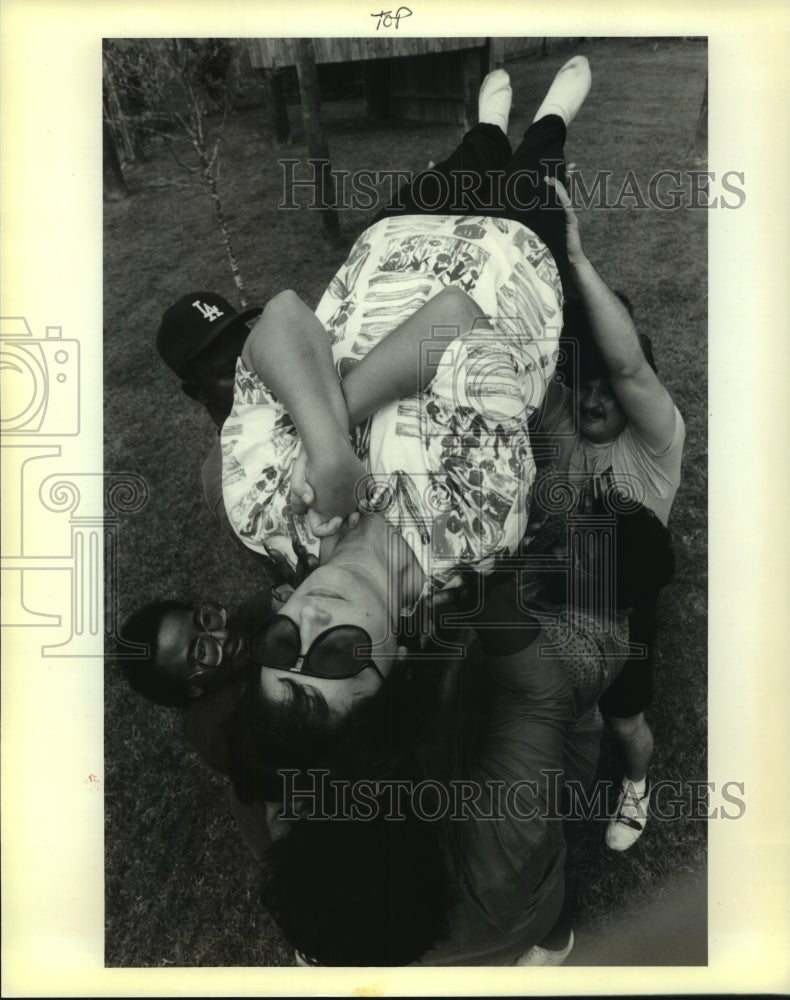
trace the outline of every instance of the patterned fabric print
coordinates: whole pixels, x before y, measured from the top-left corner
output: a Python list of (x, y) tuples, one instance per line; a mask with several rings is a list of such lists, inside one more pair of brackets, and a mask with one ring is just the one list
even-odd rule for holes
[(534, 269), (541, 282), (554, 288), (557, 296), (561, 301), (561, 281), (552, 256), (546, 245), (530, 230), (523, 226), (518, 226), (513, 236), (513, 244), (524, 256), (525, 261)]
[[(452, 345), (442, 358), (442, 371), (437, 380), (437, 385), (452, 396), (453, 405), (472, 408), (488, 422), (504, 422), (516, 428), (525, 423), (542, 397), (544, 390), (541, 365), (533, 360), (533, 345), (522, 346), (501, 335), (500, 330), (479, 327)], [(452, 378), (452, 386), (446, 384)]]
[[(402, 271), (415, 271), (433, 274), (440, 279), (442, 285), (456, 284), (468, 293), (474, 288), (490, 255), (482, 247), (472, 244), (456, 235), (413, 235), (399, 241), (389, 249), (383, 260), (380, 268), (383, 272)], [(479, 226), (482, 236), (486, 231)]]
[[(480, 217), (398, 216), (380, 221), (362, 234), (322, 297), (315, 314), (328, 330), (336, 369), (340, 375), (448, 283), (468, 289), (483, 312), (494, 319), (496, 333), (475, 331), (450, 343), (442, 358), (439, 374), (423, 393), (386, 407), (355, 435), (355, 450), (371, 471), (376, 489), (387, 500), (385, 515), (419, 557), (427, 582), (422, 596), (459, 582), (459, 569), (490, 570), (499, 554), (514, 551), (523, 533), (534, 469), (525, 418), (540, 401), (554, 358), (554, 340), (542, 336), (561, 310), (560, 286), (550, 257), (540, 241), (518, 222)], [(236, 404), (223, 432), (223, 489), (231, 523), (247, 545), (262, 552), (274, 547), (294, 562), (293, 538), (313, 555), (320, 547), (303, 518), (293, 517), (288, 501), (291, 462), (298, 452), (298, 435), (282, 408), (255, 376), (241, 368), (237, 373)], [(497, 316), (505, 308), (505, 322), (500, 325)]]
[(360, 272), (366, 264), (371, 251), (371, 244), (365, 241), (363, 233), (354, 244), (345, 263), (333, 278), (327, 290), (330, 298), (339, 302), (333, 314), (324, 322), (333, 345), (342, 340), (345, 335), (346, 324), (356, 308), (354, 293)]
[(424, 305), (438, 290), (436, 281), (421, 274), (408, 272), (374, 273), (368, 282), (365, 300), (361, 303), (356, 321), (358, 325), (357, 335), (351, 348), (353, 355), (362, 357), (376, 344)]
[[(433, 440), (440, 448), (438, 459), (441, 468), (445, 469), (462, 509), (466, 509), (471, 516), (471, 529), (475, 537), (493, 546), (499, 547), (504, 539), (504, 523), (513, 505), (519, 503), (518, 494), (534, 477), (534, 467), (526, 428), (519, 418), (498, 422), (487, 414), (499, 414), (502, 410), (502, 398), (508, 396), (508, 388), (492, 377), (487, 383), (480, 381), (473, 373), (476, 408), (454, 406), (447, 400), (432, 399), (435, 406), (427, 410), (428, 419), (444, 426), (444, 434), (435, 434)], [(486, 408), (486, 397), (492, 400), (491, 408)]]
[[(289, 496), (291, 467), (298, 451), (299, 439), (290, 416), (256, 375), (246, 369), (239, 357), (237, 364), (233, 408), (221, 431), (221, 443), (223, 458), (223, 496), (229, 521), (243, 542), (254, 550), (271, 555), (273, 550), (266, 542), (270, 540), (275, 552), (287, 540), (285, 555), (293, 568), (298, 560), (290, 538), (311, 537), (303, 518), (292, 515)], [(317, 546), (308, 547), (309, 554), (317, 554)]]
[[(380, 473), (390, 473), (387, 485), (392, 488), (394, 474), (400, 481), (400, 490), (390, 490), (386, 516), (418, 554), (428, 581), (421, 597), (458, 582), (458, 573), (471, 567), (481, 573), (492, 570), (498, 556), (514, 550), (524, 532), (529, 487), (534, 477), (534, 466), (525, 424), (520, 419), (499, 422), (486, 416), (485, 399), (480, 399), (481, 410), (461, 405), (450, 395), (443, 397), (436, 381), (418, 398), (403, 401), (383, 414), (374, 427), (372, 466)], [(498, 386), (491, 381), (492, 397), (499, 403)], [(410, 480), (408, 491), (403, 486), (404, 478)], [(461, 380), (464, 376), (463, 367), (456, 371)], [(421, 514), (414, 513), (417, 500)]]
[(554, 655), (561, 659), (566, 670), (573, 692), (575, 717), (578, 721), (593, 709), (599, 699), (621, 671), (627, 657), (628, 647), (628, 625), (625, 616), (611, 621), (605, 621), (592, 615), (565, 607), (552, 606), (550, 610), (532, 605), (529, 610), (541, 623), (549, 640), (547, 646), (542, 647), (540, 655)]
[[(516, 356), (523, 359), (525, 372), (531, 385), (528, 391), (532, 401), (525, 405), (524, 420), (529, 418), (543, 399), (548, 380), (554, 370), (558, 353), (556, 345), (562, 328), (561, 293), (556, 270), (550, 257), (548, 264), (538, 253), (534, 259), (541, 283), (529, 282), (529, 263), (517, 262), (514, 271), (518, 280), (502, 285), (497, 292), (497, 334)], [(545, 330), (542, 339), (531, 333), (537, 330)], [(523, 248), (524, 242), (516, 238), (513, 242)], [(529, 342), (525, 342), (525, 331), (531, 331)], [(547, 268), (541, 276), (541, 267), (545, 264)], [(559, 309), (554, 303), (560, 303)]]
[(438, 467), (445, 471), (436, 484), (452, 503), (450, 509), (434, 517), (431, 559), (438, 564), (438, 578), (443, 575), (441, 568), (443, 561), (461, 569), (474, 568), (480, 573), (492, 570), (497, 557), (513, 550), (524, 531), (527, 489), (535, 473), (527, 435), (521, 431), (508, 434), (500, 427), (491, 431), (476, 412), (468, 410), (456, 410), (452, 424), (455, 432), (436, 437), (432, 442), (431, 455), (438, 449)]
[[(416, 535), (424, 545), (431, 545), (432, 529), (431, 503), (426, 504), (426, 494), (411, 475), (401, 470), (397, 470), (384, 479), (379, 475), (374, 477), (367, 494), (368, 510), (385, 514), (389, 523), (397, 527), (400, 534)], [(441, 497), (437, 502), (441, 504)]]

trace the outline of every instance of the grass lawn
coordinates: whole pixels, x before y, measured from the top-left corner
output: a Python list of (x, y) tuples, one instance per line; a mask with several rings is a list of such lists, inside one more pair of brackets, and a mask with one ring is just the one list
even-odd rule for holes
[[(239, 305), (207, 193), (198, 175), (188, 175), (160, 145), (152, 144), (147, 161), (128, 168), (130, 198), (105, 205), (104, 286), (105, 470), (142, 474), (151, 489), (147, 508), (121, 522), (117, 572), (120, 619), (145, 602), (168, 596), (192, 601), (209, 596), (233, 605), (258, 586), (260, 570), (248, 554), (217, 530), (200, 494), (199, 467), (215, 432), (204, 412), (180, 393), (175, 377), (157, 359), (154, 338), (162, 311), (181, 294), (198, 289), (216, 290)], [(130, 692), (114, 667), (105, 676), (106, 965), (127, 967), (291, 965), (291, 952), (259, 904), (256, 872), (231, 819), (225, 787), (184, 744), (179, 713), (151, 705)], [(660, 373), (687, 422), (683, 480), (670, 519), (676, 546), (677, 578), (662, 600), (655, 704), (649, 714), (656, 738), (653, 778), (686, 782), (706, 778), (707, 408), (707, 219), (704, 210), (633, 208), (634, 199), (623, 199), (623, 207), (580, 212), (584, 246), (609, 284), (630, 294), (640, 329), (652, 337)], [(657, 170), (679, 170), (688, 191), (687, 170), (704, 168), (691, 153), (706, 74), (706, 46), (701, 40), (589, 40), (576, 48), (590, 58), (594, 86), (571, 130), (565, 152), (589, 185), (596, 171), (609, 171), (615, 199), (629, 170), (644, 191)], [(313, 307), (372, 212), (342, 211), (343, 248), (326, 249), (315, 214), (278, 211), (282, 173), (277, 159), (306, 157), (298, 107), (291, 107), (292, 143), (280, 151), (265, 142), (263, 110), (251, 105), (231, 118), (222, 155), (222, 193), (251, 303), (291, 286)], [(687, 819), (652, 823), (638, 845), (622, 857), (604, 851), (599, 827), (584, 828), (571, 844), (578, 906), (577, 939), (612, 934), (678, 877), (699, 877), (706, 864), (706, 823)], [(335, 169), (420, 169), (450, 150), (462, 135), (459, 127), (415, 124), (367, 125), (361, 99), (325, 103), (323, 111)], [(513, 139), (526, 128), (545, 88), (568, 54), (558, 49), (545, 58), (508, 62), (515, 96), (510, 133)], [(678, 918), (675, 935), (691, 933)]]

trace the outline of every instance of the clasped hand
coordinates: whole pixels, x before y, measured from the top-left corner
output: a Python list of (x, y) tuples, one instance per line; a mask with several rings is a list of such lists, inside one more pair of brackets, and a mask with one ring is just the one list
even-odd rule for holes
[(326, 537), (339, 533), (342, 529), (351, 530), (357, 526), (360, 516), (357, 506), (357, 484), (368, 472), (347, 442), (339, 442), (336, 447), (323, 449), (319, 455), (308, 455), (306, 449), (302, 449), (293, 464), (291, 482), (291, 506), (295, 514), (306, 514), (309, 527), (316, 537)]

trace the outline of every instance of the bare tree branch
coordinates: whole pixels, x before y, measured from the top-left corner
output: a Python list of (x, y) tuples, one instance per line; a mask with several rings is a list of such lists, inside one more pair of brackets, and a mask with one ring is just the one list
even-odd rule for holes
[[(122, 109), (120, 100), (108, 109), (111, 122), (113, 113), (124, 126), (133, 120), (135, 133), (139, 136), (157, 135), (164, 139), (169, 153), (180, 167), (192, 174), (200, 171), (210, 195), (222, 241), (242, 307), (247, 305), (243, 281), (219, 188), (222, 140), (233, 103), (232, 85), (233, 55), (224, 41), (209, 39), (148, 39), (143, 42), (122, 39), (105, 42), (105, 77), (112, 75), (117, 90), (125, 91), (133, 117)], [(178, 156), (173, 135), (146, 122), (148, 116), (171, 123), (189, 143), (198, 162), (198, 167), (191, 166)], [(222, 112), (218, 122), (211, 121), (210, 112), (213, 107)]]

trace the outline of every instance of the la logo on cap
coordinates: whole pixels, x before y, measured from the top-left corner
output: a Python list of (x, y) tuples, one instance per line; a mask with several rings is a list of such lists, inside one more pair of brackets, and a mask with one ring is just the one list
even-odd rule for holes
[(192, 304), (201, 314), (203, 318), (211, 322), (223, 316), (224, 314), (222, 310), (215, 304), (208, 304), (199, 300), (195, 300)]

